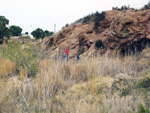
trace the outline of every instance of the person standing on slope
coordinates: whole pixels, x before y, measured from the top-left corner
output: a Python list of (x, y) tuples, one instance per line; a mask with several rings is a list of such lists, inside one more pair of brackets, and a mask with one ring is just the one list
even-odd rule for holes
[(77, 61), (80, 60), (79, 54), (77, 54), (76, 57), (77, 57)]
[(68, 46), (65, 50), (65, 58), (68, 63), (69, 57), (69, 49)]

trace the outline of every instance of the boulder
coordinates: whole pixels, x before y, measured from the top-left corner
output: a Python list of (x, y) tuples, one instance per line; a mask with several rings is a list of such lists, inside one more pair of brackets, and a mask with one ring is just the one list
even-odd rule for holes
[(133, 78), (124, 74), (119, 74), (115, 76), (115, 79), (113, 83), (112, 84), (112, 90), (117, 90), (128, 89), (129, 90), (135, 87), (136, 85), (136, 80)]

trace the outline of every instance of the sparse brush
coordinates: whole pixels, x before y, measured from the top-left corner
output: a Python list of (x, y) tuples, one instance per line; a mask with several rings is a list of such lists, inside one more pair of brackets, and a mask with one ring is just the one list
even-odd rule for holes
[(3, 58), (9, 59), (13, 62), (15, 62), (15, 67), (16, 72), (18, 72), (17, 70), (22, 67), (23, 68), (27, 68), (28, 72), (28, 75), (31, 76), (35, 76), (36, 72), (37, 74), (38, 68), (38, 59), (34, 56), (36, 56), (36, 51), (32, 49), (27, 47), (23, 50), (22, 46), (20, 42), (13, 42), (15, 43), (10, 43), (0, 49), (0, 57)]

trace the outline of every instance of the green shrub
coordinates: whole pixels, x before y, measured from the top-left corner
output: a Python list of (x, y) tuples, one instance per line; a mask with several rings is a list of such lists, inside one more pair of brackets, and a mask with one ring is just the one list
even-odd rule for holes
[(138, 113), (150, 113), (150, 109), (146, 109), (142, 104), (139, 104), (138, 109)]
[(6, 47), (2, 47), (0, 50), (0, 57), (5, 58), (7, 58), (16, 63), (16, 71), (17, 73), (20, 68), (25, 69), (29, 70), (28, 71), (28, 75), (30, 76), (34, 76), (37, 73), (38, 69), (38, 64), (37, 60), (39, 60), (33, 56), (36, 56), (37, 53), (34, 50), (30, 49), (32, 47), (27, 48), (23, 50), (22, 51), (21, 43), (17, 42), (13, 42), (13, 43), (6, 44), (8, 45)]
[(150, 86), (150, 78), (144, 78), (143, 80), (139, 82), (137, 86), (139, 87), (137, 88), (149, 88)]
[(145, 107), (141, 104), (139, 104), (138, 111), (138, 113), (145, 113), (146, 112)]
[(104, 46), (101, 40), (97, 40), (95, 44), (95, 49), (99, 50), (100, 49), (104, 49)]
[(120, 96), (122, 96), (120, 97), (126, 96), (130, 94), (130, 90), (128, 89), (122, 89)]

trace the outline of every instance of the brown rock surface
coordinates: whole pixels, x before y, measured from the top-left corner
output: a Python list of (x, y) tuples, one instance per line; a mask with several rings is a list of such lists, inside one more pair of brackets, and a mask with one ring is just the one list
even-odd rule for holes
[(58, 48), (62, 51), (68, 46), (69, 46), (70, 52), (70, 57), (74, 57), (76, 53), (80, 52), (80, 54), (83, 54), (89, 56), (94, 53), (98, 52), (96, 48), (95, 50), (95, 45), (97, 40), (101, 40), (104, 46), (104, 51), (111, 50), (121, 50), (122, 52), (130, 49), (131, 48), (136, 46), (139, 50), (142, 50), (145, 46), (146, 44), (150, 44), (150, 10), (141, 10), (137, 11), (133, 10), (121, 11), (111, 10), (113, 11), (107, 11), (105, 17), (105, 19), (99, 22), (98, 33), (94, 28), (94, 22), (91, 22), (87, 24), (85, 23), (74, 23), (64, 28), (60, 31), (51, 37), (49, 39), (46, 43), (48, 46), (49, 50), (54, 50)]

